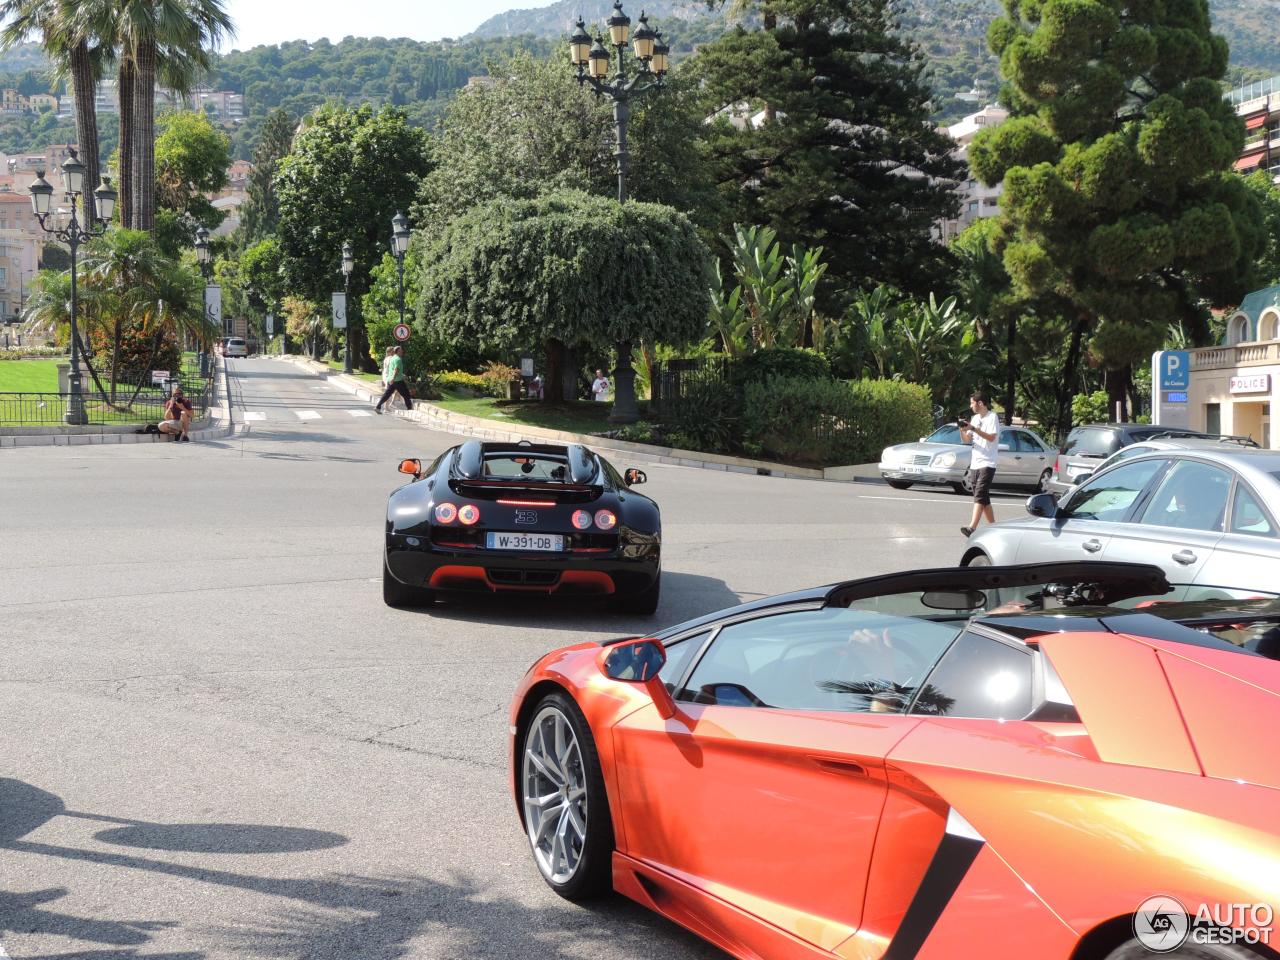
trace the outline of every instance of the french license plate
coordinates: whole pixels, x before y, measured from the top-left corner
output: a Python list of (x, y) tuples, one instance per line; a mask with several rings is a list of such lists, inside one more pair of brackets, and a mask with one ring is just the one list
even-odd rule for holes
[(486, 547), (490, 549), (552, 552), (563, 551), (563, 535), (542, 534), (518, 532), (488, 532), (486, 536)]
[(923, 474), (923, 466), (905, 465), (899, 468), (903, 473), (912, 474)]

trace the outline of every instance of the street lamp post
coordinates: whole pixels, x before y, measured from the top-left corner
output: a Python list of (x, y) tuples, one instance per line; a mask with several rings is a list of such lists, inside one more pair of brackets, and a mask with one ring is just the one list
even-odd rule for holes
[[(631, 21), (623, 11), (620, 0), (615, 0), (612, 14), (608, 20), (609, 44), (616, 52), (612, 55), (606, 50), (603, 38), (598, 36), (593, 40), (586, 31), (583, 19), (579, 18), (569, 42), (571, 63), (576, 67), (579, 85), (588, 84), (598, 97), (605, 97), (613, 103), (616, 143), (617, 196), (620, 204), (627, 200), (626, 182), (628, 153), (626, 135), (632, 101), (661, 88), (668, 69), (669, 50), (660, 33), (651, 29), (643, 12), (633, 35), (630, 28)], [(615, 372), (615, 399), (610, 421), (628, 424), (639, 419), (634, 386), (634, 370), (630, 364), (631, 346), (627, 340), (617, 343), (618, 362)], [(628, 76), (625, 52), (630, 39), (638, 66), (634, 75)], [(609, 72), (616, 55), (616, 74), (610, 79)]]
[(69, 155), (62, 165), (63, 186), (70, 210), (66, 226), (55, 222), (51, 228), (46, 222), (51, 210), (54, 187), (44, 179), (44, 170), (38, 170), (36, 179), (30, 187), (33, 210), (43, 231), (68, 244), (70, 252), (71, 297), (70, 302), (70, 331), (71, 335), (69, 384), (70, 394), (64, 420), (69, 425), (82, 425), (87, 423), (81, 382), (78, 326), (77, 257), (79, 246), (92, 238), (103, 234), (111, 218), (118, 195), (106, 177), (93, 192), (96, 203), (96, 221), (82, 227), (77, 218), (77, 204), (84, 190), (85, 165), (79, 161), (76, 150), (69, 150)]
[(392, 250), (397, 262), (398, 278), (398, 303), (399, 321), (402, 325), (405, 321), (404, 286), (404, 277), (403, 268), (405, 255), (408, 249), (411, 235), (407, 220), (398, 210), (392, 220)]
[(351, 339), (353, 332), (351, 318), (350, 289), (350, 280), (354, 267), (354, 257), (352, 245), (348, 242), (344, 242), (342, 249), (342, 260), (341, 269), (344, 276), (344, 293), (346, 304), (347, 324), (344, 341), (344, 371), (347, 375), (353, 373), (351, 349)]
[[(212, 252), (209, 242), (209, 231), (202, 225), (197, 228), (194, 246), (200, 271), (205, 283), (205, 288), (203, 292), (204, 301), (204, 313), (206, 321), (209, 320), (208, 285), (212, 269)], [(203, 378), (208, 376), (209, 357), (202, 341), (199, 353), (200, 376)]]

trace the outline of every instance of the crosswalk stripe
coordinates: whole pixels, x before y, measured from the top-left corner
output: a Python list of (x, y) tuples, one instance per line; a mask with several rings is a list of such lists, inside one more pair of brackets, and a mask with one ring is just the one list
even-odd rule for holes
[(259, 421), (266, 421), (266, 414), (261, 412), (253, 411), (245, 411), (243, 416), (246, 422)]
[(360, 409), (348, 409), (347, 411), (350, 416), (355, 417), (370, 417), (373, 415), (371, 411)]
[(300, 410), (294, 411), (295, 415), (301, 420), (307, 420), (320, 419), (322, 415), (318, 412), (313, 410)]

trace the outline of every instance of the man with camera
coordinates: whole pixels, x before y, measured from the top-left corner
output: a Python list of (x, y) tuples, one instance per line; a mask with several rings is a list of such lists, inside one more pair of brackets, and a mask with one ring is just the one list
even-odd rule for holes
[(973, 505), (970, 524), (960, 528), (965, 537), (971, 536), (984, 517), (988, 523), (995, 523), (990, 498), (990, 487), (996, 471), (999, 430), (999, 420), (997, 414), (989, 409), (989, 402), (986, 393), (978, 392), (970, 396), (970, 408), (974, 414), (968, 423), (961, 418), (957, 420), (963, 442), (972, 444), (969, 475), (973, 493)]
[(181, 386), (175, 384), (171, 397), (167, 400), (164, 411), (164, 419), (159, 423), (158, 428), (161, 433), (172, 435), (174, 441), (190, 442), (188, 432), (193, 410), (192, 402), (185, 398)]

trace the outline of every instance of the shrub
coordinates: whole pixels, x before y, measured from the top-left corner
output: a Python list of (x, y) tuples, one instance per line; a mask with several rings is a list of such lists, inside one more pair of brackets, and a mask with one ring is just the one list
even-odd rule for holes
[(742, 424), (741, 405), (737, 392), (726, 385), (715, 381), (694, 381), (687, 386), (683, 401), (667, 422), (671, 432), (668, 440), (672, 446), (711, 452), (728, 452), (740, 442)]
[(811, 349), (772, 347), (758, 350), (744, 357), (734, 365), (732, 377), (741, 388), (748, 384), (764, 382), (772, 378), (819, 380), (830, 379), (831, 371), (829, 362), (823, 354)]
[(0, 349), (0, 360), (9, 360), (47, 358), (62, 358), (68, 356), (67, 350), (49, 346), (23, 346), (6, 349)]
[(883, 447), (927, 435), (932, 425), (930, 393), (925, 386), (891, 380), (845, 381), (787, 378), (774, 378), (765, 383), (747, 384), (744, 395), (743, 430), (746, 443), (780, 459), (823, 464), (850, 464), (876, 461)]
[(488, 392), (488, 384), (480, 375), (454, 370), (436, 374), (432, 376), (432, 385), (438, 389), (455, 391), (459, 390), (470, 391), (477, 394), (483, 394)]
[(1089, 394), (1078, 394), (1073, 396), (1071, 406), (1073, 424), (1083, 424), (1105, 422), (1109, 421), (1109, 399), (1106, 391), (1096, 391)]
[(484, 389), (492, 396), (502, 398), (507, 395), (507, 385), (513, 380), (521, 379), (520, 370), (497, 361), (489, 361), (479, 375), (484, 384)]
[[(178, 371), (181, 364), (181, 351), (177, 342), (171, 333), (163, 334), (153, 357), (152, 353), (154, 337), (146, 333), (137, 324), (126, 324), (121, 330), (119, 362), (116, 378), (118, 384), (150, 383), (150, 370)], [(113, 353), (113, 341), (107, 330), (99, 327), (91, 330), (87, 344), (93, 355), (92, 361), (104, 381), (110, 376)]]
[(662, 438), (660, 427), (652, 423), (643, 421), (626, 425), (618, 429), (614, 435), (616, 439), (640, 443), (660, 443)]

